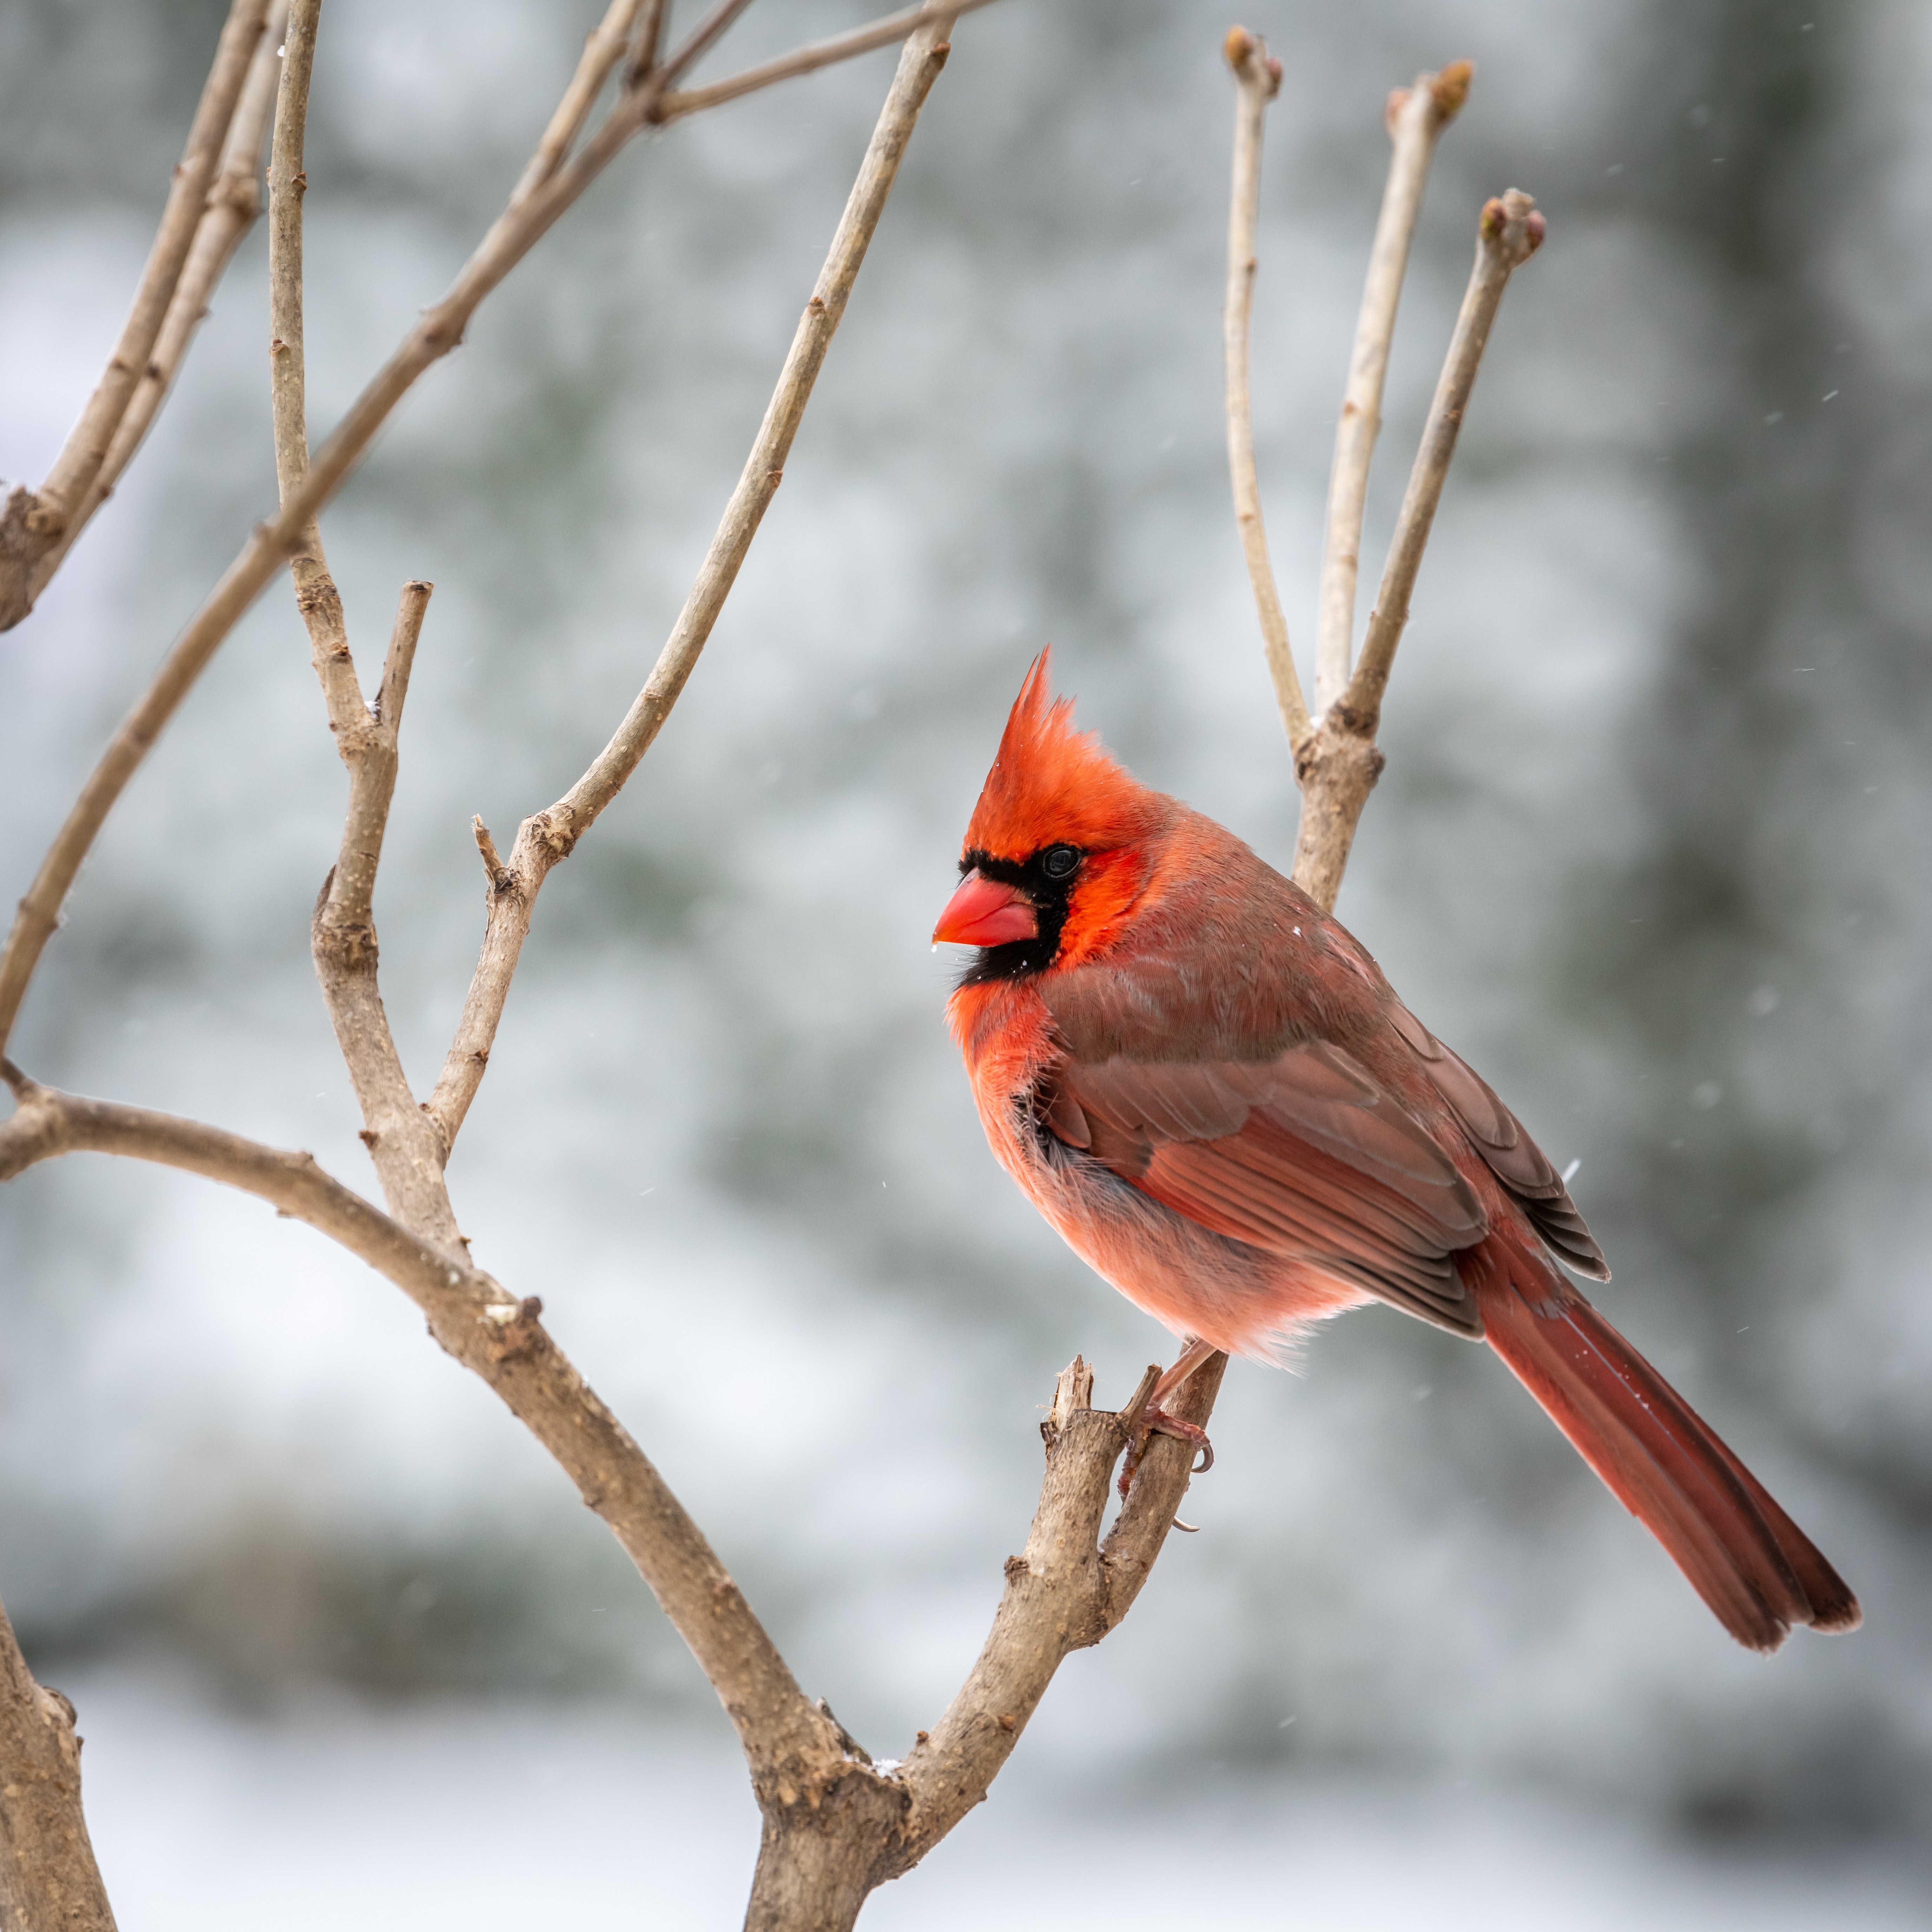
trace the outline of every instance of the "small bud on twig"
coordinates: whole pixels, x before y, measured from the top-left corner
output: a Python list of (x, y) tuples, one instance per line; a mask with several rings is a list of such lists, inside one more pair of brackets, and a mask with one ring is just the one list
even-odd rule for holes
[(1436, 112), (1445, 122), (1455, 116), (1467, 101), (1473, 76), (1474, 64), (1466, 58), (1448, 64), (1430, 82), (1430, 92)]

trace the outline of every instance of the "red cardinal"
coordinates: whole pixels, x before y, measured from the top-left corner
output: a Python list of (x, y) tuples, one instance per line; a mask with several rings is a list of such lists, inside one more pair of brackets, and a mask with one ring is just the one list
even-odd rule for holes
[(948, 1009), (992, 1150), (1051, 1223), (1094, 1268), (1183, 1340), (1183, 1353), (1157, 1386), (1144, 1423), (1199, 1438), (1159, 1405), (1214, 1350), (1276, 1362), (1314, 1321), (1375, 1299), (1494, 1348), (1613, 1492), (1652, 1531), (1730, 1634), (1748, 1647), (1772, 1652), (1796, 1624), (1849, 1631), (1862, 1620), (1857, 1601), (1828, 1564), (1717, 1436), (1571, 1284), (1562, 1270), (1607, 1280), (1605, 1261), (1555, 1169), (1491, 1088), (1406, 1010), (1364, 947), (1301, 890), (1210, 820), (1138, 782), (1072, 725), (1070, 703), (1050, 700), (1045, 652), (1024, 682), (964, 839), (960, 883), (933, 938), (979, 948)]

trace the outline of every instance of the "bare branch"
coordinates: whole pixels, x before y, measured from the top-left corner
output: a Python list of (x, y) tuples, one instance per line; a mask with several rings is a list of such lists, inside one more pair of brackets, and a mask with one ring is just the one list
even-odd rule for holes
[[(419, 581), (404, 586), (384, 674), (383, 698), (374, 715), (364, 704), (350, 647), (341, 599), (328, 569), (318, 529), (312, 520), (302, 531), (290, 566), (337, 750), (350, 776), (350, 796), (338, 860), (324, 884), (311, 922), (311, 950), (325, 1002), (364, 1121), (362, 1133), (391, 1210), (404, 1225), (446, 1252), (460, 1252), (464, 1241), (442, 1175), (445, 1150), (436, 1125), (418, 1108), (395, 1046), (381, 998), (372, 896), (398, 766), (398, 736), (402, 704), (431, 586)], [(305, 424), (302, 253), (303, 148), (320, 0), (290, 0), (269, 176), (272, 408), (278, 483), (284, 504), (301, 488), (310, 466)]]
[[(149, 687), (121, 725), (86, 783), (25, 896), (0, 956), (0, 1048), (8, 1042), (23, 996), (82, 862), (125, 786), (214, 652), (342, 483), (402, 398), (424, 370), (458, 346), (473, 312), (650, 119), (672, 69), (668, 63), (626, 95), (580, 151), (549, 179), (497, 217), (442, 301), (424, 313), (314, 457), (304, 482), (286, 497), (274, 521), (259, 526), (170, 650)], [(34, 542), (19, 491), (0, 514), (0, 576), (20, 543)], [(698, 37), (723, 30), (705, 22), (674, 58), (680, 72), (703, 50)]]
[(1511, 273), (1541, 246), (1546, 225), (1530, 196), (1514, 188), (1486, 203), (1480, 218), (1475, 260), (1412, 473), (1358, 665), (1348, 685), (1346, 702), (1375, 724), (1396, 647), (1407, 620), (1413, 588), (1490, 330)]
[(0, 1608), (0, 1763), (6, 1780), (0, 1798), (0, 1922), (14, 1932), (114, 1932), (115, 1922), (92, 1851), (81, 1801), (80, 1748), (74, 1707), (62, 1694), (38, 1685), (30, 1673), (3, 1606)]
[(993, 0), (953, 0), (950, 6), (927, 0), (926, 4), (908, 7), (858, 28), (799, 47), (790, 52), (704, 87), (667, 94), (658, 104), (654, 118), (662, 124), (736, 99), (751, 92), (900, 40), (943, 14), (956, 16), (993, 3)]
[(40, 560), (52, 549), (87, 499), (152, 355), (202, 217), (232, 118), (263, 28), (268, 0), (232, 0), (135, 300), (103, 376), (38, 492), (16, 490), (9, 500), (0, 534), (0, 630), (16, 625), (32, 608), (28, 587)]
[(631, 85), (650, 78), (659, 62), (664, 30), (669, 20), (669, 0), (648, 0), (637, 28), (631, 66), (626, 80)]
[(1406, 266), (1433, 154), (1440, 135), (1466, 101), (1474, 68), (1463, 59), (1390, 94), (1386, 120), (1393, 145), (1389, 171), (1372, 248), (1337, 432), (1328, 498), (1318, 602), (1316, 710), (1324, 712), (1347, 686), (1350, 674), (1360, 542), (1371, 461), (1381, 423), (1382, 398)]
[(1237, 83), (1224, 330), (1228, 446), (1236, 520), (1262, 633), (1264, 654), (1289, 744), (1298, 748), (1308, 735), (1311, 722), (1293, 661), (1287, 627), (1268, 553), (1254, 454), (1249, 377), (1252, 300), (1256, 268), (1256, 241), (1263, 128), (1267, 106), (1280, 88), (1281, 64), (1268, 56), (1264, 44), (1243, 28), (1231, 28), (1223, 49)]
[(750, 3), (750, 0), (717, 0), (711, 10), (674, 52), (646, 74), (638, 74), (634, 81), (640, 88), (648, 88), (649, 100), (644, 109), (646, 118), (655, 122), (659, 103), (664, 96), (728, 28)]
[(350, 797), (338, 860), (324, 884), (311, 924), (311, 949), (318, 979), (364, 1123), (360, 1137), (370, 1153), (391, 1211), (401, 1222), (448, 1253), (465, 1247), (442, 1173), (447, 1150), (436, 1124), (416, 1102), (386, 1018), (379, 980), (380, 954), (371, 899), (398, 763), (398, 734), (416, 643), (433, 586), (422, 581), (404, 586), (376, 715), (351, 740), (338, 734), (337, 744), (350, 777)]
[[(588, 36), (584, 55), (546, 130), (511, 196), (511, 206), (517, 206), (556, 172), (580, 135), (607, 80), (625, 56), (643, 0), (612, 0), (603, 20)], [(663, 0), (653, 0), (657, 22), (663, 17)]]
[(946, 59), (950, 16), (938, 14), (909, 38), (812, 298), (808, 302), (752, 448), (683, 608), (642, 691), (607, 746), (564, 797), (522, 824), (507, 867), (493, 874), (483, 946), (455, 1035), (428, 1108), (452, 1146), (482, 1080), (538, 894), (549, 871), (568, 855), (617, 794), (649, 749), (696, 664), (778, 484), (794, 436), (882, 212), (921, 106)]
[(1345, 693), (1328, 708), (1312, 738), (1298, 751), (1297, 770), (1304, 797), (1293, 876), (1325, 909), (1334, 907), (1362, 808), (1381, 772), (1384, 759), (1376, 743), (1382, 703), (1422, 556), (1491, 325), (1511, 272), (1541, 244), (1545, 221), (1528, 195), (1512, 190), (1485, 205), (1480, 218), (1475, 262), (1417, 455), (1360, 658)]
[(728, 1574), (656, 1468), (543, 1329), (537, 1300), (519, 1300), (461, 1255), (442, 1252), (326, 1174), (309, 1154), (279, 1151), (195, 1121), (49, 1090), (0, 1062), (20, 1102), (15, 1114), (0, 1124), (0, 1181), (55, 1156), (88, 1150), (140, 1159), (194, 1172), (253, 1194), (328, 1236), (401, 1288), (422, 1311), (443, 1348), (484, 1379), (552, 1454), (590, 1506), (610, 1527), (710, 1679), (739, 1731), (756, 1778), (770, 1784), (804, 1778), (841, 1755), (834, 1725), (806, 1699)]
[(275, 0), (256, 47), (228, 133), (219, 171), (158, 337), (99, 472), (57, 542), (34, 566), (28, 586), (28, 601), (34, 602), (64, 562), (78, 536), (111, 494), (166, 401), (217, 287), (243, 238), (260, 214), (261, 157), (278, 86), (278, 47), (285, 21), (286, 0)]
[(335, 928), (366, 928), (398, 766), (398, 739), (415, 651), (434, 586), (427, 581), (412, 580), (402, 588), (375, 712), (351, 742), (337, 735), (337, 746), (350, 774), (351, 790), (339, 854), (319, 917)]
[[(434, 584), (417, 579), (404, 585), (374, 708), (377, 724), (399, 730), (406, 698), (416, 650)], [(380, 826), (376, 826), (376, 836), (380, 843)]]
[[(306, 425), (302, 202), (308, 184), (303, 164), (307, 111), (321, 0), (290, 0), (268, 173), (271, 395), (278, 491), (284, 509), (307, 478), (310, 464)], [(327, 566), (318, 528), (313, 518), (297, 533), (289, 557), (298, 608), (310, 638), (313, 664), (322, 688), (332, 730), (345, 758), (369, 733), (370, 722), (353, 664), (341, 599)]]
[[(1127, 1614), (1158, 1556), (1190, 1481), (1192, 1447), (1164, 1435), (1150, 1442), (1129, 1500), (1103, 1541), (1100, 1534), (1115, 1468), (1156, 1367), (1121, 1414), (1090, 1408), (1093, 1371), (1078, 1357), (1058, 1378), (1052, 1412), (1042, 1426), (1048, 1461), (1037, 1508), (1023, 1552), (1005, 1562), (1006, 1587), (990, 1633), (969, 1676), (932, 1732), (920, 1731), (903, 1763), (875, 1767), (851, 1754), (822, 1766), (820, 1783), (759, 1791), (766, 1823), (746, 1925), (770, 1932), (806, 1924), (834, 1932), (850, 1926), (868, 1892), (912, 1869), (986, 1796), (1066, 1655), (1102, 1641)], [(1202, 1425), (1210, 1415), (1228, 1359), (1219, 1354), (1207, 1360), (1174, 1398), (1173, 1413)]]
[[(1084, 1365), (1078, 1360), (1063, 1376), (1047, 1425), (1048, 1470), (1024, 1553), (1006, 1562), (1006, 1590), (974, 1670), (927, 1740), (916, 1744), (900, 1774), (913, 1799), (885, 1876), (911, 1868), (980, 1801), (1013, 1749), (1061, 1661), (1072, 1651), (1100, 1642), (1126, 1616), (1160, 1553), (1190, 1483), (1192, 1446), (1166, 1435), (1151, 1438), (1128, 1501), (1102, 1542), (1098, 1536), (1114, 1467), (1127, 1444), (1128, 1425), (1116, 1414), (1086, 1408), (1078, 1381)], [(1228, 1358), (1214, 1354), (1182, 1385), (1171, 1406), (1178, 1418), (1204, 1426), (1218, 1394)]]

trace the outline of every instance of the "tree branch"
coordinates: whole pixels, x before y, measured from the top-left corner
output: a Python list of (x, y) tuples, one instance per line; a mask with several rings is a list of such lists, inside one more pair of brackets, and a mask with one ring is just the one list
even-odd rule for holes
[(325, 1004), (363, 1117), (361, 1139), (370, 1153), (390, 1210), (400, 1222), (447, 1253), (466, 1250), (442, 1173), (448, 1152), (436, 1123), (416, 1102), (388, 1022), (379, 983), (380, 953), (370, 900), (398, 763), (398, 734), (415, 646), (433, 586), (419, 580), (404, 586), (375, 715), (352, 740), (336, 739), (350, 780), (350, 796), (338, 861), (324, 882), (311, 923), (311, 952)]
[(658, 104), (670, 89), (723, 34), (750, 4), (750, 0), (717, 0), (677, 49), (646, 74), (638, 75), (636, 91), (640, 110), (645, 119), (655, 123)]
[(646, 754), (699, 659), (778, 483), (794, 436), (884, 208), (920, 109), (947, 56), (950, 14), (938, 13), (910, 37), (812, 297), (807, 303), (752, 450), (684, 606), (644, 686), (608, 744), (563, 798), (523, 822), (506, 866), (491, 868), (484, 943), (460, 1022), (428, 1108), (452, 1147), (482, 1078), (538, 895), (550, 870), (570, 854)]
[(84, 505), (149, 364), (203, 215), (229, 130), (264, 26), (268, 0), (232, 0), (133, 306), (102, 378), (38, 493), (16, 489), (0, 515), (0, 631), (14, 626), (32, 610), (34, 574)]
[[(612, 0), (603, 20), (587, 37), (586, 48), (571, 81), (510, 200), (515, 207), (555, 175), (579, 136), (607, 80), (625, 56), (643, 0)], [(662, 0), (654, 0), (658, 22), (663, 16)]]
[(1360, 816), (1384, 762), (1376, 742), (1383, 697), (1417, 575), (1488, 335), (1510, 274), (1542, 244), (1546, 224), (1530, 196), (1514, 189), (1486, 203), (1480, 215), (1475, 261), (1410, 478), (1360, 662), (1343, 695), (1325, 712), (1318, 731), (1298, 754), (1297, 771), (1304, 796), (1293, 876), (1327, 910), (1334, 904)]
[(1385, 120), (1393, 145), (1389, 171), (1372, 249), (1337, 430), (1328, 498), (1318, 602), (1316, 710), (1324, 712), (1347, 686), (1350, 674), (1360, 542), (1371, 461), (1381, 423), (1381, 404), (1394, 328), (1411, 244), (1437, 140), (1466, 100), (1474, 70), (1472, 62), (1462, 59), (1390, 94)]
[[(278, 493), (284, 511), (308, 476), (310, 459), (306, 424), (302, 202), (308, 187), (304, 163), (306, 116), (321, 0), (290, 0), (268, 173), (271, 400)], [(313, 518), (292, 537), (289, 566), (332, 730), (344, 753), (368, 734), (370, 722), (354, 667), (340, 596), (328, 571), (317, 526)]]
[[(548, 181), (499, 215), (442, 302), (425, 312), (317, 452), (301, 486), (290, 494), (274, 521), (259, 526), (170, 650), (153, 681), (116, 734), (82, 790), (22, 900), (0, 957), (0, 1048), (6, 1045), (26, 991), (80, 866), (125, 786), (212, 656), (322, 508), (332, 498), (394, 407), (424, 370), (458, 346), (473, 312), (649, 120), (669, 76), (684, 70), (720, 28), (705, 22), (673, 57), (627, 93), (583, 148)], [(4, 574), (11, 512), (0, 518), (0, 576)]]
[(669, 18), (669, 0), (648, 0), (635, 32), (632, 67), (627, 80), (633, 84), (650, 78), (660, 62), (663, 33)]
[(31, 1675), (4, 1609), (0, 1606), (0, 1924), (8, 1932), (114, 1932), (115, 1922), (92, 1848), (81, 1801), (80, 1746), (74, 1707), (64, 1695), (38, 1685)]
[(836, 1726), (803, 1694), (731, 1578), (654, 1466), (542, 1328), (540, 1301), (518, 1299), (462, 1255), (442, 1252), (324, 1172), (310, 1154), (279, 1151), (200, 1123), (44, 1088), (2, 1060), (0, 1068), (19, 1105), (0, 1127), (0, 1182), (46, 1159), (82, 1150), (120, 1155), (179, 1168), (250, 1192), (329, 1237), (404, 1290), (422, 1311), (440, 1346), (488, 1384), (557, 1461), (591, 1508), (606, 1521), (700, 1664), (736, 1727), (756, 1780), (794, 1787), (842, 1755)]
[(166, 400), (213, 296), (242, 241), (260, 213), (260, 159), (278, 87), (278, 51), (286, 13), (285, 0), (274, 0), (254, 55), (222, 153), (220, 168), (158, 339), (98, 474), (54, 546), (33, 566), (28, 581), (28, 604), (34, 604), (64, 562), (79, 535), (113, 491)]
[(1267, 106), (1280, 89), (1281, 64), (1268, 56), (1264, 42), (1238, 26), (1227, 34), (1223, 50), (1237, 83), (1224, 328), (1228, 446), (1236, 521), (1262, 632), (1264, 654), (1289, 745), (1298, 748), (1308, 735), (1311, 723), (1294, 663), (1286, 623), (1270, 560), (1261, 506), (1253, 445), (1249, 374), (1252, 300), (1256, 269), (1256, 238), (1262, 136)]
[[(1118, 1414), (1090, 1408), (1092, 1372), (1078, 1358), (1061, 1376), (1043, 1432), (1048, 1466), (1035, 1516), (1023, 1554), (1006, 1561), (1006, 1586), (991, 1632), (970, 1675), (928, 1738), (917, 1743), (902, 1774), (914, 1800), (892, 1851), (890, 1876), (910, 1868), (983, 1798), (1066, 1654), (1100, 1642), (1126, 1616), (1160, 1554), (1190, 1480), (1192, 1446), (1164, 1434), (1151, 1438), (1126, 1504), (1103, 1540), (1099, 1534), (1114, 1473), (1150, 1383)], [(1216, 1354), (1182, 1385), (1171, 1407), (1179, 1418), (1204, 1425), (1211, 1414), (1228, 1358)]]
[(1406, 622), (1415, 580), (1490, 330), (1510, 277), (1543, 244), (1546, 222), (1530, 196), (1513, 188), (1485, 204), (1480, 219), (1475, 259), (1402, 504), (1359, 664), (1350, 682), (1346, 698), (1352, 706), (1376, 720), (1398, 643)]
[(856, 29), (799, 47), (790, 52), (702, 88), (668, 93), (658, 102), (653, 117), (661, 124), (736, 99), (751, 92), (900, 40), (940, 16), (956, 17), (992, 3), (992, 0), (952, 0), (950, 5), (927, 0), (926, 4), (910, 6)]
[[(312, 520), (302, 531), (290, 566), (337, 750), (350, 776), (350, 797), (338, 859), (320, 894), (311, 923), (311, 950), (327, 1010), (364, 1121), (362, 1133), (392, 1214), (444, 1252), (460, 1252), (464, 1240), (442, 1175), (446, 1150), (435, 1124), (417, 1105), (387, 1021), (380, 989), (378, 944), (370, 905), (397, 770), (398, 729), (413, 656), (432, 586), (418, 581), (404, 586), (376, 714), (364, 703), (339, 592), (328, 572), (318, 528)], [(269, 177), (272, 409), (278, 484), (284, 505), (301, 488), (310, 466), (305, 422), (302, 244), (305, 117), (322, 0), (290, 0)]]

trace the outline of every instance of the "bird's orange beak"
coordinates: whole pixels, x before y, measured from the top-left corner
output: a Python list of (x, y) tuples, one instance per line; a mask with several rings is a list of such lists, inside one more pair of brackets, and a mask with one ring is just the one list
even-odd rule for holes
[(1038, 937), (1038, 923), (1034, 908), (1016, 887), (982, 877), (976, 869), (968, 873), (944, 910), (932, 934), (933, 942), (991, 946)]

